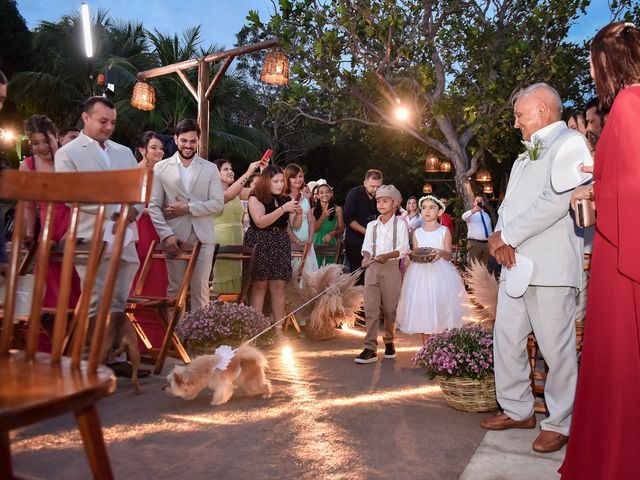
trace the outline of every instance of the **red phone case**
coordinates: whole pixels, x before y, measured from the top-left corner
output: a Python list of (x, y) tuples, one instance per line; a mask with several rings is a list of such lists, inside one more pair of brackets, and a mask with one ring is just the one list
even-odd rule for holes
[(266, 150), (260, 161), (261, 164), (266, 164), (271, 156), (272, 156), (273, 151), (270, 148)]

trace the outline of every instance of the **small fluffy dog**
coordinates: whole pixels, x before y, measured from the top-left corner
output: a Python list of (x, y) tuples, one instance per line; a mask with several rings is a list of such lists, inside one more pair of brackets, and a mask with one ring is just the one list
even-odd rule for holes
[(124, 312), (112, 312), (106, 334), (101, 356), (103, 363), (108, 363), (125, 351), (127, 352), (132, 366), (132, 383), (136, 394), (143, 393), (138, 382), (138, 372), (140, 365), (140, 354), (137, 347), (137, 336), (127, 316)]
[(232, 396), (236, 388), (241, 387), (247, 396), (261, 395), (266, 399), (271, 397), (271, 385), (264, 373), (268, 365), (267, 360), (261, 352), (248, 345), (243, 345), (236, 353), (225, 370), (215, 368), (219, 363), (220, 359), (218, 355), (205, 355), (197, 357), (187, 366), (176, 366), (171, 374), (167, 376), (168, 384), (163, 387), (163, 391), (168, 395), (182, 398), (186, 400), (192, 400), (207, 386), (213, 393), (210, 405), (220, 405), (226, 403)]

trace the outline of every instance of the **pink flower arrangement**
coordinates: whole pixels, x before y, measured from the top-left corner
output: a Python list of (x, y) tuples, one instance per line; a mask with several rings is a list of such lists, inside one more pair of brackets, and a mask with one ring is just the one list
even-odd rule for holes
[[(227, 342), (237, 343), (250, 338), (267, 328), (270, 324), (269, 319), (256, 309), (247, 305), (228, 302), (221, 302), (216, 300), (201, 308), (187, 313), (177, 326), (176, 333), (185, 344), (202, 346), (219, 344)], [(273, 335), (273, 328), (265, 336)]]
[(412, 359), (415, 365), (425, 367), (429, 378), (434, 378), (438, 376), (453, 377), (465, 377), (480, 380), (493, 372), (493, 337), (492, 332), (478, 325), (471, 325), (458, 328), (454, 328), (432, 336)]

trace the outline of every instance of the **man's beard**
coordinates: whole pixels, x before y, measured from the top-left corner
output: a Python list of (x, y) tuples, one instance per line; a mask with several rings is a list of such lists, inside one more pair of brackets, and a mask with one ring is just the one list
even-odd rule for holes
[(181, 157), (182, 158), (186, 160), (191, 160), (195, 156), (197, 152), (196, 150), (192, 150), (192, 152), (190, 156), (185, 155), (184, 152), (185, 149), (182, 149), (178, 148), (178, 151)]
[(595, 149), (600, 136), (591, 131), (587, 131), (586, 134), (587, 139), (591, 145), (592, 149)]

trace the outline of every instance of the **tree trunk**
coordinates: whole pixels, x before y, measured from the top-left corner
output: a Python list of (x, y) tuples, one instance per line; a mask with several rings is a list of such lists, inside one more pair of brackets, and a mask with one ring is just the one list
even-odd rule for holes
[(474, 195), (469, 178), (465, 169), (460, 170), (456, 169), (455, 178), (455, 182), (458, 195), (462, 197), (465, 209), (467, 210), (471, 209), (473, 205)]

